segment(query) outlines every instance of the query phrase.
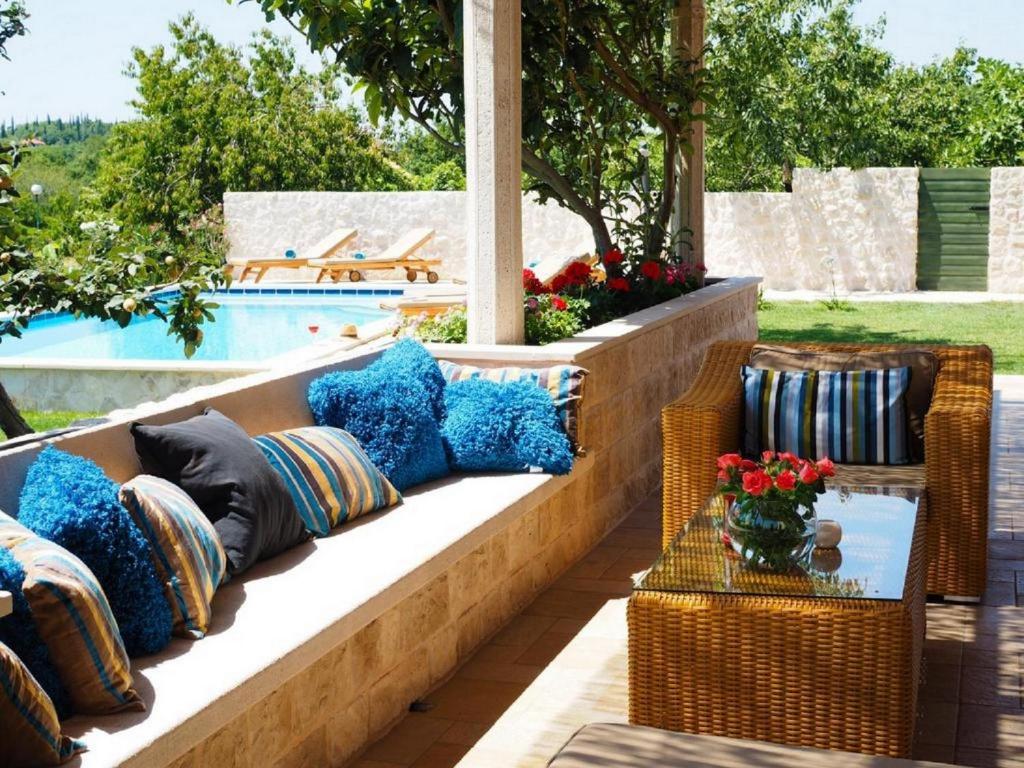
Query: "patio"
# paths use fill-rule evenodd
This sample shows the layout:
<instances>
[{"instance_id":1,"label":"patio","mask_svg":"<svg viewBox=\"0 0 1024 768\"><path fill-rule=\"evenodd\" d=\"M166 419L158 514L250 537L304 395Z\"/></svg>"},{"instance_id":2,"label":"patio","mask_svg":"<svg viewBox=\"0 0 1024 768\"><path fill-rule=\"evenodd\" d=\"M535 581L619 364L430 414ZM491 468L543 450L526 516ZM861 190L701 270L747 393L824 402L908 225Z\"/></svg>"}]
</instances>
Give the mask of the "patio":
<instances>
[{"instance_id":1,"label":"patio","mask_svg":"<svg viewBox=\"0 0 1024 768\"><path fill-rule=\"evenodd\" d=\"M354 763L355 768L422 768L448 766L542 766L577 729L588 722L625 722L627 709L625 600L631 589L631 575L648 567L661 550L660 494L654 493L634 509L627 519L576 565L498 633L443 685L424 698L426 706L412 713ZM993 441L993 503L990 512L989 574L982 605L929 604L925 664L918 711L919 722L914 758L979 767L1024 765L1024 690L1022 686L1024 575L1024 516L1018 475L1024 464L1024 377L997 376Z\"/></svg>"}]
</instances>

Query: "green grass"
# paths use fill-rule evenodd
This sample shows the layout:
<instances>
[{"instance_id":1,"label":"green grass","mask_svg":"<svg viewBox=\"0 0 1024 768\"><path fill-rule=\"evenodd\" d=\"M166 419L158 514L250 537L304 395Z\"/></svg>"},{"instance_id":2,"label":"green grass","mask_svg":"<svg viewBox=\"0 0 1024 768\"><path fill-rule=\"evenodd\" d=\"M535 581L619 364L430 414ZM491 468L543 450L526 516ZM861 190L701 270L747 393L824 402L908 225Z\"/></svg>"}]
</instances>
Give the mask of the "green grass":
<instances>
[{"instance_id":1,"label":"green grass","mask_svg":"<svg viewBox=\"0 0 1024 768\"><path fill-rule=\"evenodd\" d=\"M53 411L24 411L22 414L31 427L38 432L65 427L79 419L89 418L101 415L95 412Z\"/></svg>"},{"instance_id":2,"label":"green grass","mask_svg":"<svg viewBox=\"0 0 1024 768\"><path fill-rule=\"evenodd\" d=\"M1024 374L1024 303L994 302L975 304L936 304L905 302L850 302L847 309L830 311L819 302L773 301L759 311L760 337L762 341L785 343L804 341L840 342L963 344L985 343L994 350L996 373Z\"/></svg>"}]
</instances>

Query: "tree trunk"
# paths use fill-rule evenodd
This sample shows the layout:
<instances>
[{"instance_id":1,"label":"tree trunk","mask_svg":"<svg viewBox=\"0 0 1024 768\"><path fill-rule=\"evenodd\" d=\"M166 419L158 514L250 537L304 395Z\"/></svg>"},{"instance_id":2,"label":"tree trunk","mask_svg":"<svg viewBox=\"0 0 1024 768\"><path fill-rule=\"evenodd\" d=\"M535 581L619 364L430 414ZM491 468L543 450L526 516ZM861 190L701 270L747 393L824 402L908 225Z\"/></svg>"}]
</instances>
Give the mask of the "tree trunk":
<instances>
[{"instance_id":1,"label":"tree trunk","mask_svg":"<svg viewBox=\"0 0 1024 768\"><path fill-rule=\"evenodd\" d=\"M0 427L8 439L10 439L34 433L34 431L24 419L5 389L0 383Z\"/></svg>"}]
</instances>

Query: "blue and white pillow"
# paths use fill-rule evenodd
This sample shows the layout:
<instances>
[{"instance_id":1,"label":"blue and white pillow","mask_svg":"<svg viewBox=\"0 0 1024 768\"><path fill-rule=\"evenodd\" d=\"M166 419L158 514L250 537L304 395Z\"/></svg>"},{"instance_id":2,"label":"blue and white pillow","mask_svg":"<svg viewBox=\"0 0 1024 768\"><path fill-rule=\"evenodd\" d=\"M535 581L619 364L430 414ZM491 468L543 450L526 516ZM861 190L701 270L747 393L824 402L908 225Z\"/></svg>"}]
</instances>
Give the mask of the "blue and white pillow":
<instances>
[{"instance_id":1,"label":"blue and white pillow","mask_svg":"<svg viewBox=\"0 0 1024 768\"><path fill-rule=\"evenodd\" d=\"M837 463L891 465L909 463L909 455L905 398L911 375L910 367L855 371L779 371L743 366L741 372L744 390L744 450L753 456L764 450L791 452L801 457L814 459L827 456Z\"/></svg>"}]
</instances>

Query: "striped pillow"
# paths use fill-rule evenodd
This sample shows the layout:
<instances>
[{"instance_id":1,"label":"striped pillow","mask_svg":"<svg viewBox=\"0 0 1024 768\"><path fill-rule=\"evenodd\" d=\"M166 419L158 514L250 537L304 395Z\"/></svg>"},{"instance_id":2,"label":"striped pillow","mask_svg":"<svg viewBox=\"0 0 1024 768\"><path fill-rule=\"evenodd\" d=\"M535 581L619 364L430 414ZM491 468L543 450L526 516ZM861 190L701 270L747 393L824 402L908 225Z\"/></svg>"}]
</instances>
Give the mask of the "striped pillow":
<instances>
[{"instance_id":1,"label":"striped pillow","mask_svg":"<svg viewBox=\"0 0 1024 768\"><path fill-rule=\"evenodd\" d=\"M0 724L0 754L4 768L35 768L62 764L86 748L82 743L62 735L57 714L51 700L18 657L6 645L0 644Z\"/></svg>"},{"instance_id":2,"label":"striped pillow","mask_svg":"<svg viewBox=\"0 0 1024 768\"><path fill-rule=\"evenodd\" d=\"M544 368L523 368L519 367L483 368L440 360L438 364L447 383L470 379L481 378L499 383L513 381L532 383L546 390L553 399L558 417L574 450L579 453L582 446L580 431L580 414L587 370L574 365L562 364Z\"/></svg>"},{"instance_id":3,"label":"striped pillow","mask_svg":"<svg viewBox=\"0 0 1024 768\"><path fill-rule=\"evenodd\" d=\"M22 566L26 577L21 589L30 606L40 635L77 714L106 714L131 709L142 711L146 707L133 688L129 661L116 623L105 595L92 572L77 558L58 545L36 536L14 519L0 512L0 547L7 549Z\"/></svg>"},{"instance_id":4,"label":"striped pillow","mask_svg":"<svg viewBox=\"0 0 1024 768\"><path fill-rule=\"evenodd\" d=\"M282 477L308 530L316 536L327 536L334 527L367 513L397 504L401 499L401 495L373 463L354 437L344 430L327 426L301 428L259 436L254 439L272 466Z\"/></svg>"},{"instance_id":5,"label":"striped pillow","mask_svg":"<svg viewBox=\"0 0 1024 768\"><path fill-rule=\"evenodd\" d=\"M208 630L212 614L211 602L218 587L225 579L227 558L219 537L213 525L189 496L171 482L151 475L140 475L122 486L119 493L120 500L149 543L151 556L172 611L174 634L182 637L200 639Z\"/></svg>"},{"instance_id":6,"label":"striped pillow","mask_svg":"<svg viewBox=\"0 0 1024 768\"><path fill-rule=\"evenodd\" d=\"M804 457L818 458L827 456L839 463L862 464L906 464L909 460L905 396L910 380L910 367L856 371L780 371L742 366L745 408L745 451L753 456L763 450L788 451Z\"/></svg>"}]
</instances>

